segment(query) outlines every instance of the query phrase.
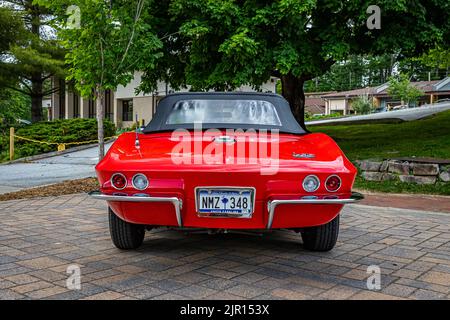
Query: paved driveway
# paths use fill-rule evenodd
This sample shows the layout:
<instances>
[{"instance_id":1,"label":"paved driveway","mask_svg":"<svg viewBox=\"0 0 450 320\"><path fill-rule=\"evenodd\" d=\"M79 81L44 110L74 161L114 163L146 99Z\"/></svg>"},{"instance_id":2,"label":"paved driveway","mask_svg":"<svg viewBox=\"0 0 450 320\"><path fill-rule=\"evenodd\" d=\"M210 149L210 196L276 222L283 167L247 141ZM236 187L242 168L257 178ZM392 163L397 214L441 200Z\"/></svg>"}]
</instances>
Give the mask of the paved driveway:
<instances>
[{"instance_id":1,"label":"paved driveway","mask_svg":"<svg viewBox=\"0 0 450 320\"><path fill-rule=\"evenodd\" d=\"M77 179L96 176L94 168L98 160L97 147L93 147L85 150L69 153L63 155L55 156L26 163L19 163L4 165L0 165L0 174L1 178L0 185L0 193L4 193L16 191L21 189L56 183L66 180ZM105 146L107 151L111 143Z\"/></svg>"},{"instance_id":2,"label":"paved driveway","mask_svg":"<svg viewBox=\"0 0 450 320\"><path fill-rule=\"evenodd\" d=\"M222 235L188 234L163 230L148 233L144 244L138 251L120 251L112 246L109 238L105 203L90 199L85 195L72 195L53 198L0 202L0 298L5 299L147 299L174 299L178 298L209 299L372 299L380 298L437 299L450 299L450 214L355 205L346 207L343 212L341 233L337 247L329 253L313 253L303 250L299 236L292 232L282 231L263 237L233 234ZM381 267L381 291L371 291L366 288L367 268L370 264ZM74 264L81 267L81 290L66 289L67 267Z\"/></svg>"},{"instance_id":3,"label":"paved driveway","mask_svg":"<svg viewBox=\"0 0 450 320\"><path fill-rule=\"evenodd\" d=\"M310 121L306 122L306 125L321 125L342 123L343 124L354 122L365 121L374 121L390 119L396 119L406 121L411 121L421 119L437 113L445 111L450 109L450 103L446 102L447 103L442 103L424 106L416 108L392 111L358 116L353 116L335 119L327 119Z\"/></svg>"}]
</instances>

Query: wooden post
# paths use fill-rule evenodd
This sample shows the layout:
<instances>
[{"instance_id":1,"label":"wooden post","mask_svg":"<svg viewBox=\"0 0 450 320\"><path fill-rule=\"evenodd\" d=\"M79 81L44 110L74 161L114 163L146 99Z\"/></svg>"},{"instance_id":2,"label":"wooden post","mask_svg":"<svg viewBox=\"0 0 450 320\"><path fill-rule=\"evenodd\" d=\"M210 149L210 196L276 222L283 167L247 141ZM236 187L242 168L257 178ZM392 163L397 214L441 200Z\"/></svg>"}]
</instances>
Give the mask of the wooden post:
<instances>
[{"instance_id":1,"label":"wooden post","mask_svg":"<svg viewBox=\"0 0 450 320\"><path fill-rule=\"evenodd\" d=\"M14 158L14 127L11 127L10 130L10 160L11 162Z\"/></svg>"}]
</instances>

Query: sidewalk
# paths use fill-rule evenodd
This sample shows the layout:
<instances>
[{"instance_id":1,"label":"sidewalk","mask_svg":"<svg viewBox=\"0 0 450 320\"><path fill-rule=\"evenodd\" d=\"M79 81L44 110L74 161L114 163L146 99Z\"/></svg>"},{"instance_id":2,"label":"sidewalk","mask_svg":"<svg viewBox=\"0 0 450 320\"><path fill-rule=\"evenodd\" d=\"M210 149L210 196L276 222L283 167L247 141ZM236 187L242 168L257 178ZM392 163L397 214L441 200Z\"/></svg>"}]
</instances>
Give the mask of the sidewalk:
<instances>
[{"instance_id":1,"label":"sidewalk","mask_svg":"<svg viewBox=\"0 0 450 320\"><path fill-rule=\"evenodd\" d=\"M88 149L40 159L26 163L16 163L0 165L0 175L2 178L0 182L0 194L17 191L28 188L58 183L66 180L70 180L91 177L95 177L95 172L94 168L98 161L97 147L93 147ZM106 152L109 149L111 142L105 145Z\"/></svg>"}]
</instances>

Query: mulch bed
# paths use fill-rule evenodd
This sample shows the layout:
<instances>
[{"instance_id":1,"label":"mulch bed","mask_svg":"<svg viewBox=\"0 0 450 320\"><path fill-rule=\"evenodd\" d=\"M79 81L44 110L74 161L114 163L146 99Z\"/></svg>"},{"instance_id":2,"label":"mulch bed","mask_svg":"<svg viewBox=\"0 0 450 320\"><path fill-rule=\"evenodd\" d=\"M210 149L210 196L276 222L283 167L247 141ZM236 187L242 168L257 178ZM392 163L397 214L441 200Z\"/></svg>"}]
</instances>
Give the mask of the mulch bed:
<instances>
[{"instance_id":1,"label":"mulch bed","mask_svg":"<svg viewBox=\"0 0 450 320\"><path fill-rule=\"evenodd\" d=\"M64 181L60 183L32 188L9 193L3 194L0 195L0 201L14 200L19 199L25 199L42 197L53 196L57 196L69 194L88 192L99 189L99 185L96 178L83 178L85 179L70 180Z\"/></svg>"}]
</instances>

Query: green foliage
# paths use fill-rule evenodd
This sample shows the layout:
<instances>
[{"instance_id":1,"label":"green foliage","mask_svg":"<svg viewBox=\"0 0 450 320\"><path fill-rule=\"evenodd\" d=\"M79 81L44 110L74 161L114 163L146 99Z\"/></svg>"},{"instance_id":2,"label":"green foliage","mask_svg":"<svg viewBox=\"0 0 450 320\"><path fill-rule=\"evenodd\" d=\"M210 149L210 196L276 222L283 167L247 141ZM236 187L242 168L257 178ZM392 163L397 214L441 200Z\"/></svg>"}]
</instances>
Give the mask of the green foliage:
<instances>
[{"instance_id":1,"label":"green foliage","mask_svg":"<svg viewBox=\"0 0 450 320\"><path fill-rule=\"evenodd\" d=\"M346 60L335 63L325 74L305 83L305 92L330 91L344 91L371 86L377 86L386 82L393 72L394 64L399 61L399 57L395 54L372 55L350 55Z\"/></svg>"},{"instance_id":2,"label":"green foliage","mask_svg":"<svg viewBox=\"0 0 450 320\"><path fill-rule=\"evenodd\" d=\"M305 112L305 121L313 121L317 120L334 118L343 117L343 115L342 114L338 112L334 112L328 115L318 115L310 114L309 112Z\"/></svg>"},{"instance_id":3,"label":"green foliage","mask_svg":"<svg viewBox=\"0 0 450 320\"><path fill-rule=\"evenodd\" d=\"M42 120L42 98L53 92L45 88L45 82L49 82L52 75L62 76L64 72L64 64L63 60L64 52L49 33L48 28L48 23L51 19L51 12L29 0L18 1L14 0L7 0L2 3L14 8L14 13L8 13L8 9L0 8L0 37L5 38L3 29L8 30L8 26L14 30L6 42L1 38L0 59L0 87L11 88L31 98L32 120L37 121Z\"/></svg>"},{"instance_id":4,"label":"green foliage","mask_svg":"<svg viewBox=\"0 0 450 320\"><path fill-rule=\"evenodd\" d=\"M398 181L367 181L363 179L359 174L355 180L354 189L365 190L388 193L408 193L429 194L450 195L450 183L441 182L441 181L431 185L423 185L411 183L406 183Z\"/></svg>"},{"instance_id":5,"label":"green foliage","mask_svg":"<svg viewBox=\"0 0 450 320\"><path fill-rule=\"evenodd\" d=\"M174 89L189 83L194 90L221 89L232 89L244 84L251 84L257 87L273 76L291 75L306 80L322 75L337 61L345 59L352 53L357 61L363 59L361 54L373 54L370 63L370 83L381 83L386 81L392 67L391 55L410 56L444 41L449 32L449 6L447 2L419 1L413 6L407 6L404 1L381 0L376 3L382 10L382 27L378 30L369 30L366 25L367 16L366 10L370 2L357 0L347 1L344 5L339 0L323 1L312 0L304 1L281 0L273 1L172 0L155 2L153 10L159 14L154 23L164 43L163 58L156 62L157 69L145 73L141 89L146 92L155 91L157 79L167 80ZM361 81L357 76L362 64L356 63L353 78L349 81L348 71L342 85L353 83L357 87Z\"/></svg>"},{"instance_id":6,"label":"green foliage","mask_svg":"<svg viewBox=\"0 0 450 320\"><path fill-rule=\"evenodd\" d=\"M39 4L47 6L57 13L57 22L55 26L58 31L58 37L63 47L68 49L65 59L69 66L67 79L73 81L77 90L85 97L92 96L92 92L97 89L102 90L115 90L118 85L126 85L133 77L135 71L152 69L156 60L161 56L158 52L162 45L148 22L152 20L151 12L148 8L149 0L117 1L110 1L96 0L92 1L78 0L38 0ZM81 15L80 26L71 27L66 24L72 17L65 10L70 6L77 6L80 10Z\"/></svg>"},{"instance_id":7,"label":"green foliage","mask_svg":"<svg viewBox=\"0 0 450 320\"><path fill-rule=\"evenodd\" d=\"M404 102L408 105L413 104L417 102L418 98L424 95L424 92L417 88L413 86L410 82L409 78L405 74L401 74L397 77L391 77L389 80L389 84L388 93L393 97L399 99Z\"/></svg>"},{"instance_id":8,"label":"green foliage","mask_svg":"<svg viewBox=\"0 0 450 320\"><path fill-rule=\"evenodd\" d=\"M16 135L41 141L60 143L79 142L93 140L97 140L97 121L94 119L70 119L68 120L58 120L47 122L39 122L31 125L19 126L16 129ZM42 144L26 141L19 139L15 139L15 159L57 150L57 146ZM3 125L0 139L1 145L0 153L1 161L9 160L9 127ZM104 123L105 137L112 137L115 133L115 125L110 121L105 119ZM73 147L73 145L66 147L68 148Z\"/></svg>"},{"instance_id":9,"label":"green foliage","mask_svg":"<svg viewBox=\"0 0 450 320\"><path fill-rule=\"evenodd\" d=\"M0 7L0 54L6 53L9 49L10 45L15 43L22 37L24 32L25 32L20 16L11 9L4 7Z\"/></svg>"},{"instance_id":10,"label":"green foliage","mask_svg":"<svg viewBox=\"0 0 450 320\"><path fill-rule=\"evenodd\" d=\"M324 132L333 138L351 161L367 159L375 159L380 160L399 157L429 157L450 159L450 148L448 147L450 139L450 130L447 129L450 122L450 111L445 111L428 118L409 122L395 123L364 124L317 126L310 126L308 129L314 132ZM395 181L385 181L377 182L364 180L358 175L355 182L354 188L381 192L400 193L422 193L450 195L450 183L439 182L434 185L420 185Z\"/></svg>"},{"instance_id":11,"label":"green foliage","mask_svg":"<svg viewBox=\"0 0 450 320\"><path fill-rule=\"evenodd\" d=\"M334 139L349 158L351 160L380 159L398 157L432 157L437 158L450 159L450 150L449 146L450 136L450 131L447 126L450 122L450 111L445 111L428 118L414 121L397 123L352 124L346 125L311 126L307 128L314 132L323 132L329 135Z\"/></svg>"},{"instance_id":12,"label":"green foliage","mask_svg":"<svg viewBox=\"0 0 450 320\"><path fill-rule=\"evenodd\" d=\"M9 89L0 89L0 122L4 124L10 125L16 123L18 119L30 120L31 116L30 109L30 98L16 91Z\"/></svg>"},{"instance_id":13,"label":"green foliage","mask_svg":"<svg viewBox=\"0 0 450 320\"><path fill-rule=\"evenodd\" d=\"M450 67L450 50L449 48L445 49L441 47L437 47L432 49L428 52L422 55L419 59L422 63L430 67L431 67L448 71Z\"/></svg>"},{"instance_id":14,"label":"green foliage","mask_svg":"<svg viewBox=\"0 0 450 320\"><path fill-rule=\"evenodd\" d=\"M352 101L352 107L354 111L358 114L367 114L371 112L373 108L373 104L372 103L367 95L363 95L358 97Z\"/></svg>"}]
</instances>

